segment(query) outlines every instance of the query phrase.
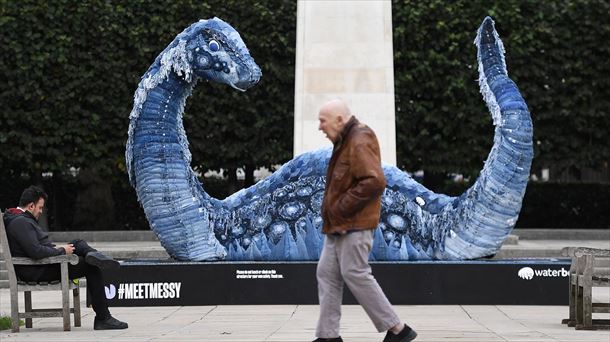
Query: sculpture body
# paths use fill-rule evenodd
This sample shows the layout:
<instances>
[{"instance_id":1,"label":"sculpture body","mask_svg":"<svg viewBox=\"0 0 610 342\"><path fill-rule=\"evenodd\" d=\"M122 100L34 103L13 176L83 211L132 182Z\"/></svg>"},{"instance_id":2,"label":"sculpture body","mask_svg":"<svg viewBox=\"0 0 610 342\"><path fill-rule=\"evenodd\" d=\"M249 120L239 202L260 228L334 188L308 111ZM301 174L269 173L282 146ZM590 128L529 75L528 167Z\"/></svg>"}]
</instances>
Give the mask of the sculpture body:
<instances>
[{"instance_id":1,"label":"sculpture body","mask_svg":"<svg viewBox=\"0 0 610 342\"><path fill-rule=\"evenodd\" d=\"M182 121L184 104L198 78L229 84L242 91L257 83L261 74L237 32L222 20L214 18L196 23L179 35L159 56L143 77L136 93L130 124L126 155L129 176L152 228L170 255L178 260L317 260L322 247L320 207L324 191L325 173L331 153L330 148L309 152L296 157L267 178L222 200L213 199L204 190L190 166L191 157ZM477 258L495 254L516 223L527 184L532 157L532 124L528 109L516 86L507 76L503 46L495 30L492 18L486 18L479 29L475 42L478 48L480 89L492 115L495 128L494 145L476 183L458 198L432 192L395 167L384 165L387 187L382 198L382 219L376 231L371 260L449 260Z\"/></svg>"}]
</instances>

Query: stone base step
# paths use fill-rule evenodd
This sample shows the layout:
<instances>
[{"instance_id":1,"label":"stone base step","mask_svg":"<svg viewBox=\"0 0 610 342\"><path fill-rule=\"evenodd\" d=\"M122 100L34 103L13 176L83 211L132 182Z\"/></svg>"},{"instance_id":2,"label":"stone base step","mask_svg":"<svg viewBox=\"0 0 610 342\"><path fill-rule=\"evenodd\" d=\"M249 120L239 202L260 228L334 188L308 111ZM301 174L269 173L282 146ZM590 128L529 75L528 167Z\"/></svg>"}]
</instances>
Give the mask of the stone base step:
<instances>
[{"instance_id":1,"label":"stone base step","mask_svg":"<svg viewBox=\"0 0 610 342\"><path fill-rule=\"evenodd\" d=\"M610 229L578 229L580 228L568 229L526 228L517 228L512 231L508 239L535 240L610 240ZM82 239L89 242L118 241L158 241L154 232L150 230L140 230L138 231L53 231L49 232L50 238L54 241L70 241L74 239Z\"/></svg>"},{"instance_id":2,"label":"stone base step","mask_svg":"<svg viewBox=\"0 0 610 342\"><path fill-rule=\"evenodd\" d=\"M526 229L521 228L515 229L510 234L515 235L521 240L601 240L610 241L610 229Z\"/></svg>"}]
</instances>

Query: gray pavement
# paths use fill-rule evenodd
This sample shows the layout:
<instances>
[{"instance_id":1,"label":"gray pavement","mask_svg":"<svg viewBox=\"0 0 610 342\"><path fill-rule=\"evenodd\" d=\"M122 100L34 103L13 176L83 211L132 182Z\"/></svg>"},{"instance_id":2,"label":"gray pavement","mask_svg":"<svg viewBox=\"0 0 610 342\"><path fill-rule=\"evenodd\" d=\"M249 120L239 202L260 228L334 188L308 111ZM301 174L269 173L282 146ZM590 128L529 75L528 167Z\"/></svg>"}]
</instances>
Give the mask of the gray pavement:
<instances>
[{"instance_id":1,"label":"gray pavement","mask_svg":"<svg viewBox=\"0 0 610 342\"><path fill-rule=\"evenodd\" d=\"M94 314L90 308L83 308L83 325L68 332L63 332L61 318L34 319L33 329L22 328L20 333L10 333L10 329L0 332L0 341L57 341L62 340L83 341L313 341L319 306L311 305L265 305L239 306L221 305L219 306L127 307L111 308L113 315L129 323L130 329L117 331L96 331L92 329ZM610 341L610 331L577 331L560 323L568 314L568 306L522 306L494 305L483 306L461 305L402 305L395 307L399 315L418 331L419 335L416 341L462 341L466 342L481 341L580 341ZM375 332L374 327L360 306L345 305L343 311L341 335L346 342L382 341L384 334ZM60 306L60 300L57 292L33 292L34 308ZM1 289L0 294L0 313L5 314L11 313L8 289ZM610 293L596 292L594 296L609 299Z\"/></svg>"}]
</instances>

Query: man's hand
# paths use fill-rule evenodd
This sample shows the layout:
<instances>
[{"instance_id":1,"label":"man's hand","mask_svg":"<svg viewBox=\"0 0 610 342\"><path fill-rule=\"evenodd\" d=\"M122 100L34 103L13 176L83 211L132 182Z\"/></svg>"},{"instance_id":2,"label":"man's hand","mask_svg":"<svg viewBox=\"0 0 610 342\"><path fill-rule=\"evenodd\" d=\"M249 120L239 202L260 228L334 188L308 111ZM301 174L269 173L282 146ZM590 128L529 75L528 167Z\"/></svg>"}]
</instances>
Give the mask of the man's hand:
<instances>
[{"instance_id":1,"label":"man's hand","mask_svg":"<svg viewBox=\"0 0 610 342\"><path fill-rule=\"evenodd\" d=\"M60 246L57 248L63 248L65 251L67 256L68 255L73 254L75 248L74 247L72 244L68 244L66 245Z\"/></svg>"}]
</instances>

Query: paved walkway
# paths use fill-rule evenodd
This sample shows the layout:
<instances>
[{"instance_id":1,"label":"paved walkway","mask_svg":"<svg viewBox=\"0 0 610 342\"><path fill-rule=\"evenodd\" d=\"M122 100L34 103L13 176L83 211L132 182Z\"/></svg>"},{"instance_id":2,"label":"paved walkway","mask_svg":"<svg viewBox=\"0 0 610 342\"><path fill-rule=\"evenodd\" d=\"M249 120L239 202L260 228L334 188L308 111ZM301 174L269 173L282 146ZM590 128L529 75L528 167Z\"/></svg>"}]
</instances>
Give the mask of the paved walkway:
<instances>
[{"instance_id":1,"label":"paved walkway","mask_svg":"<svg viewBox=\"0 0 610 342\"><path fill-rule=\"evenodd\" d=\"M111 308L113 315L129 323L130 329L118 331L96 331L92 329L94 313L90 308L83 308L83 326L68 332L62 330L61 318L34 319L33 329L21 328L21 333L10 333L10 329L0 332L1 342L16 341L203 341L313 341L319 306L311 305L289 305L229 306L220 306ZM415 341L460 341L469 342L482 341L486 342L501 341L571 341L578 342L595 341L610 342L610 331L577 331L559 323L568 315L568 306L491 306L427 305L423 306L396 306L399 315L418 331L419 336ZM342 336L346 342L361 342L382 341L384 334L376 333L372 324L360 306L343 306ZM61 305L57 292L33 293L34 307L51 307ZM1 289L0 294L0 312L5 315L10 313L9 289ZM595 293L594 297L610 297L610 293Z\"/></svg>"}]
</instances>

